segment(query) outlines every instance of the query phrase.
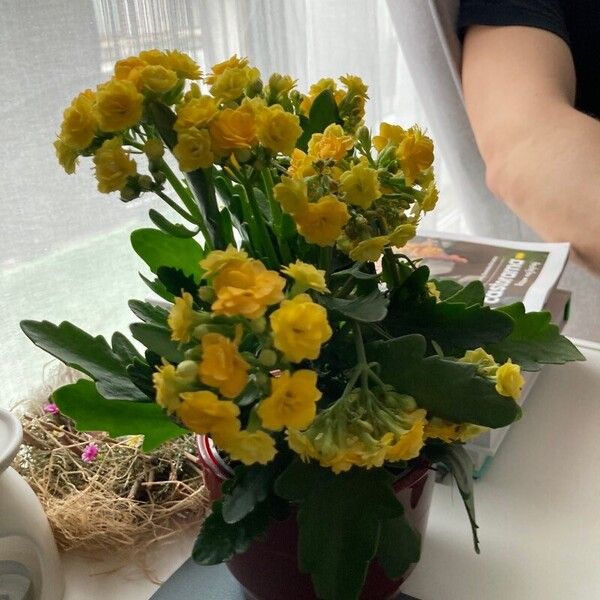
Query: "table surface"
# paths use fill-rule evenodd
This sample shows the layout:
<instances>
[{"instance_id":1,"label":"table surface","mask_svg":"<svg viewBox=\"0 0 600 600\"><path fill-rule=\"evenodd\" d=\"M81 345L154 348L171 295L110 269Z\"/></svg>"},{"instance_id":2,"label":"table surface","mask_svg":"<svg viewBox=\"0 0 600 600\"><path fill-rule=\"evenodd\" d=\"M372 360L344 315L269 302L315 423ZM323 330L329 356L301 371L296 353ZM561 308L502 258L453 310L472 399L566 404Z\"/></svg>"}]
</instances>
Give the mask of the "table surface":
<instances>
[{"instance_id":1,"label":"table surface","mask_svg":"<svg viewBox=\"0 0 600 600\"><path fill-rule=\"evenodd\" d=\"M474 484L481 548L479 557L474 553L467 519L457 490L449 484L438 484L434 493L429 522L420 563L405 585L403 591L422 600L564 600L589 600L600 597L600 460L600 346L586 342L577 342L588 362L545 367L525 405L523 418L513 425L485 476ZM67 583L65 600L103 600L107 599L148 600L158 589L137 566L131 565L113 572L114 564L87 560L75 555L65 555L64 562ZM241 600L241 595L228 580L222 567L194 567L186 563L155 599ZM189 532L176 542L164 545L146 556L146 563L155 578L164 580L188 559L195 532Z\"/></svg>"}]
</instances>

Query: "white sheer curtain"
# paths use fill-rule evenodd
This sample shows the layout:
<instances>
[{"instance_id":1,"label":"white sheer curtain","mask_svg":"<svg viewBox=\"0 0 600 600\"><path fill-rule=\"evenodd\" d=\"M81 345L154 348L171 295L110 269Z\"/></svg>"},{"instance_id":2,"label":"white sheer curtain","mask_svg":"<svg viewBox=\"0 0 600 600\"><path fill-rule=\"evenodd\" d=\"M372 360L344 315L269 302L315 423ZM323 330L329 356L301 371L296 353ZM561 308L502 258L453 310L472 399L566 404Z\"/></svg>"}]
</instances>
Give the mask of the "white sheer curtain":
<instances>
[{"instance_id":1,"label":"white sheer curtain","mask_svg":"<svg viewBox=\"0 0 600 600\"><path fill-rule=\"evenodd\" d=\"M107 78L114 61L149 47L178 48L193 55L204 69L234 53L245 55L266 74L276 71L295 75L302 89L321 77L352 73L361 75L370 88L367 125L389 120L407 125L424 121L383 0L202 0L48 0L44 2L0 0L0 55L3 61L0 82L2 141L0 145L1 184L0 209L0 338L3 350L0 365L0 405L11 405L40 383L48 356L31 345L18 328L20 319L70 320L91 333L106 335L117 329L124 330L131 318L125 301L131 297L143 297L147 291L135 272L143 267L129 246L128 235L133 228L150 225L145 213L154 201L144 198L123 206L117 197L98 194L88 161L75 176L65 176L56 163L51 146L64 108L76 93ZM450 230L462 227L442 164L437 165L443 197L436 217L428 225Z\"/></svg>"}]
</instances>

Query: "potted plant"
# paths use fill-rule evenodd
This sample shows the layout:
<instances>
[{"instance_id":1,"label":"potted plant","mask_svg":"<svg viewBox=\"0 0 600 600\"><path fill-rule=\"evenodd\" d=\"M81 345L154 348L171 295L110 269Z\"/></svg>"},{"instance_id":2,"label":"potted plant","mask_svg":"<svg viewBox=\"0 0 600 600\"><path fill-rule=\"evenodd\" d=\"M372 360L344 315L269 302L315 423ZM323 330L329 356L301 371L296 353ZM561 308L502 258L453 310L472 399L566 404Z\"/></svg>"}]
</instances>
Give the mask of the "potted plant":
<instances>
[{"instance_id":1,"label":"potted plant","mask_svg":"<svg viewBox=\"0 0 600 600\"><path fill-rule=\"evenodd\" d=\"M123 335L116 332L110 341L89 335L71 324L24 321L21 329L36 344L89 377L54 391L54 402L84 430L105 430L113 435L142 434L147 449L190 431L210 438L232 473L221 483L207 470L213 503L194 548L194 558L204 564L228 561L252 598L343 598L390 598L419 553L425 516L410 517L426 487L429 465L444 464L457 480L477 545L470 462L462 444L486 428L504 427L520 417L521 368L537 369L539 363L582 359L544 313L525 313L521 303L493 310L484 305L483 284L430 280L428 269L402 254L402 246L413 237L422 215L434 208L438 197L433 171L433 143L420 128L381 124L375 136L362 124L368 87L355 75L320 80L304 95L288 75L274 74L265 82L247 60L234 56L203 75L194 60L179 51L150 50L117 62L111 80L78 95L66 110L55 146L59 162L71 174L81 157L92 157L100 192L119 192L123 203L154 192L186 223L174 223L154 208L148 212L155 227L133 231L131 245L156 276L145 281L160 301L131 300L128 305L139 320L131 326L131 334L145 349L143 354ZM273 566L269 552L283 541L295 564ZM267 587L259 573L275 571L284 588ZM289 586L303 577L305 588ZM184 176L172 170L175 160Z\"/></svg>"}]
</instances>

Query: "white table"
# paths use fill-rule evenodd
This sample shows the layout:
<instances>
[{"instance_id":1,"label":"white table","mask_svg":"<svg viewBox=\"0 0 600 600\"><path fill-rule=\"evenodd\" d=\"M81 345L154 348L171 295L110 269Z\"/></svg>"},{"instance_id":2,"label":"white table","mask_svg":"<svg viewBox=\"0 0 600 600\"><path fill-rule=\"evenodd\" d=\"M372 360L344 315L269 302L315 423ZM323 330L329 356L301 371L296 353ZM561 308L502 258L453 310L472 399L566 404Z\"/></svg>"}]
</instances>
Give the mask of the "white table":
<instances>
[{"instance_id":1,"label":"white table","mask_svg":"<svg viewBox=\"0 0 600 600\"><path fill-rule=\"evenodd\" d=\"M474 553L467 519L457 490L445 484L436 485L421 562L403 588L404 592L424 600L593 600L600 597L600 346L585 342L577 342L589 361L558 367L546 367L526 401L522 420L513 426L484 478L476 483L475 490L482 553L478 556ZM130 567L120 571L97 575L104 567L74 556L66 556L64 560L67 580L66 600L104 600L108 599L147 600L157 588L137 569ZM177 544L172 544L148 557L148 564L156 566L156 575L164 579L188 557L194 535L190 533Z\"/></svg>"}]
</instances>

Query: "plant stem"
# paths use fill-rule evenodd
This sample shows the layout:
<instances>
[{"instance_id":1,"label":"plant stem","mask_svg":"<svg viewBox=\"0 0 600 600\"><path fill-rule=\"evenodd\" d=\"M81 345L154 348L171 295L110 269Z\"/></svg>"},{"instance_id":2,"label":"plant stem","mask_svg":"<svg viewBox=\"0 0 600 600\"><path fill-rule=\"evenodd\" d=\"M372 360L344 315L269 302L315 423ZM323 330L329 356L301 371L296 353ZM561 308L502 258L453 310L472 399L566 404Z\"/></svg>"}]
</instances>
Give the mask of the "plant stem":
<instances>
[{"instance_id":1,"label":"plant stem","mask_svg":"<svg viewBox=\"0 0 600 600\"><path fill-rule=\"evenodd\" d=\"M356 285L354 277L350 275L343 284L334 295L334 297L341 298L346 298L350 293Z\"/></svg>"}]
</instances>

